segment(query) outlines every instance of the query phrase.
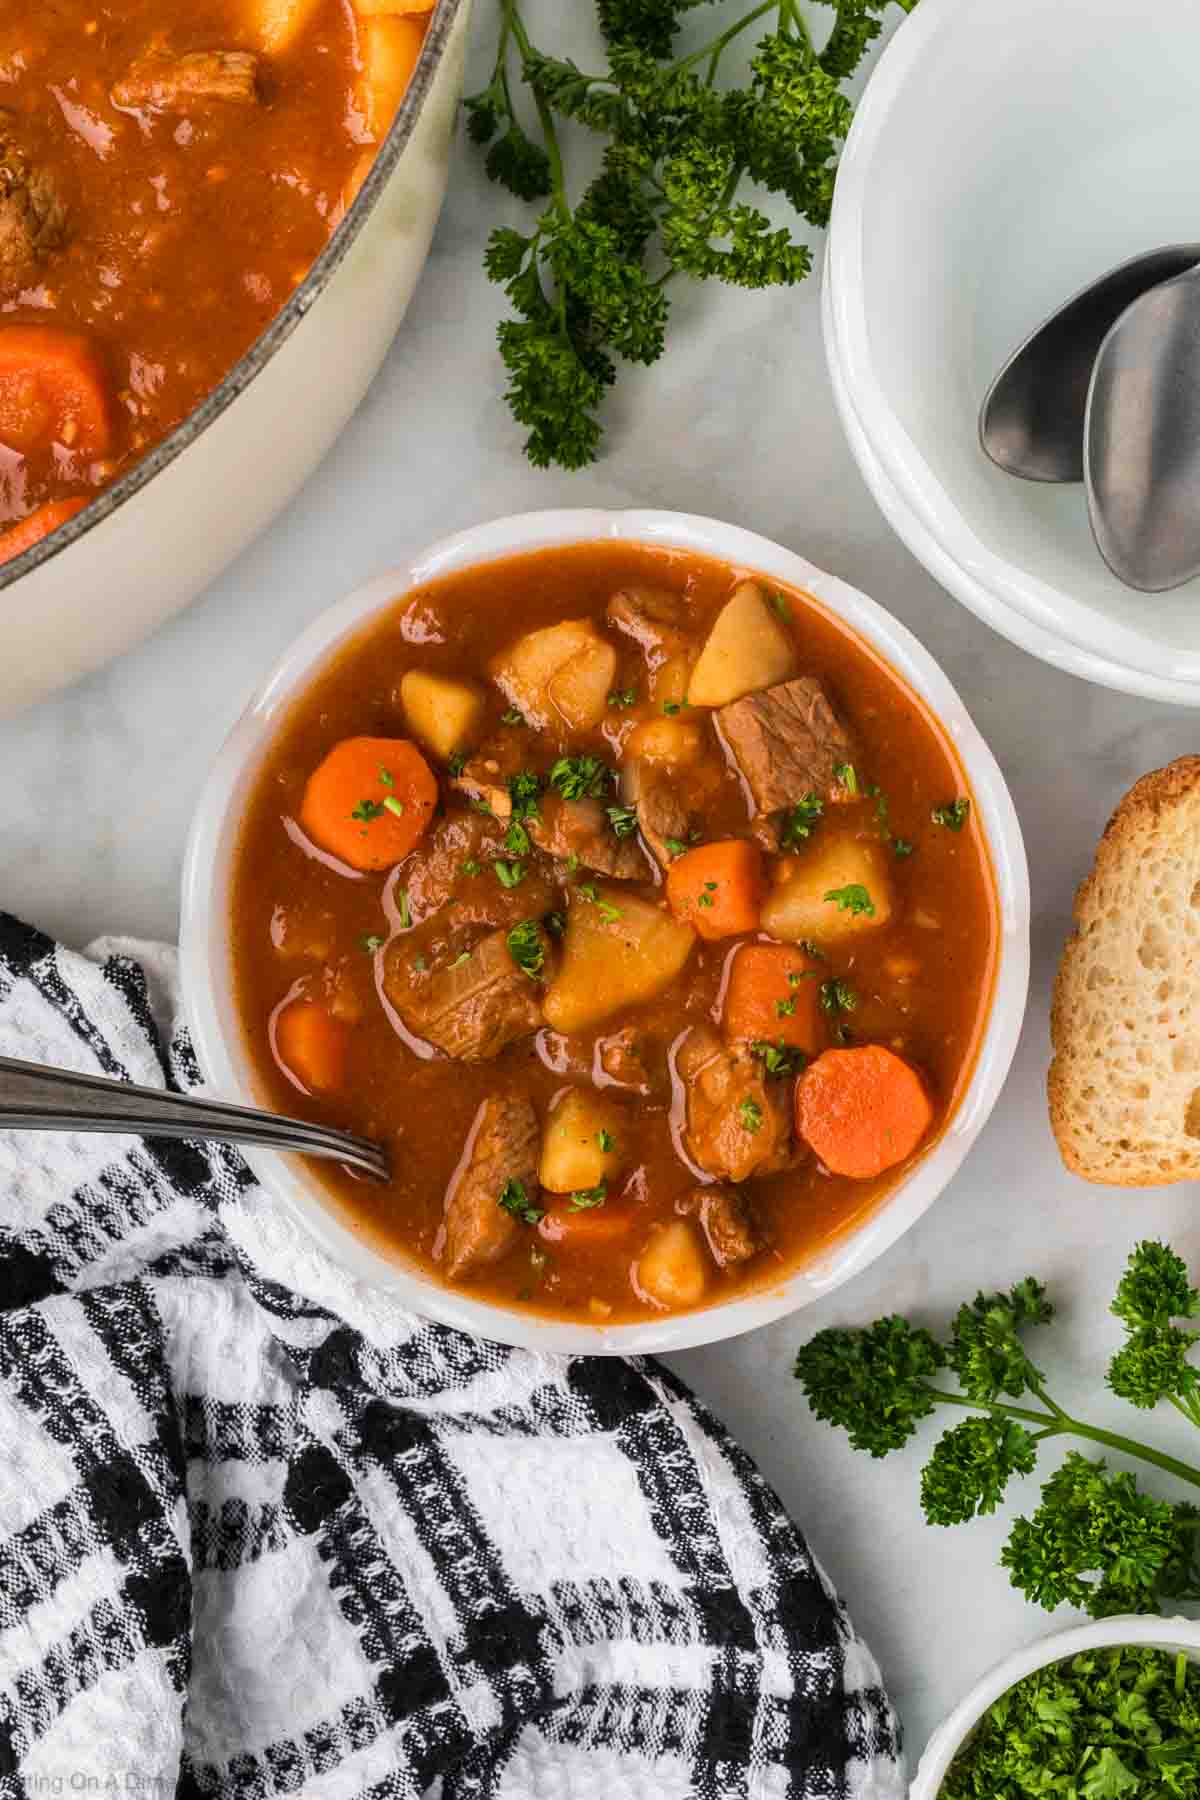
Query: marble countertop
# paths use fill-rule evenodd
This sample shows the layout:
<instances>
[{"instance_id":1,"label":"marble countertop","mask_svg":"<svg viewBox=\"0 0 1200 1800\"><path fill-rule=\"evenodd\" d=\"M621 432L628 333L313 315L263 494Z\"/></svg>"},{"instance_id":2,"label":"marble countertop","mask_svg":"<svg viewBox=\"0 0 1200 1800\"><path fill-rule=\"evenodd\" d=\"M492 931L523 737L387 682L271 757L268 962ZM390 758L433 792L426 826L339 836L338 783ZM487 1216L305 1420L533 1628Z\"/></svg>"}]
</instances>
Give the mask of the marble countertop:
<instances>
[{"instance_id":1,"label":"marble countertop","mask_svg":"<svg viewBox=\"0 0 1200 1800\"><path fill-rule=\"evenodd\" d=\"M1033 982L1026 1030L1008 1087L966 1167L922 1223L859 1280L807 1312L740 1340L676 1356L674 1365L748 1446L793 1511L877 1654L904 1719L913 1762L935 1722L992 1661L1051 1627L1010 1588L996 1561L1013 1505L992 1520L942 1533L922 1524L916 1499L920 1449L872 1464L811 1418L790 1373L795 1347L820 1326L902 1309L940 1323L964 1296L1033 1272L1049 1282L1061 1307L1052 1360L1062 1397L1111 1422L1125 1410L1103 1396L1102 1371L1117 1325L1105 1312L1123 1259L1138 1236L1165 1235L1196 1262L1200 1219L1192 1186L1133 1196L1086 1187L1063 1173L1048 1129L1044 1097L1049 986L1077 883L1112 807L1138 774L1197 747L1198 726L1190 714L1092 688L1041 665L993 634L944 593L894 538L860 480L835 417L820 344L817 278L792 295L681 294L671 353L654 371L629 373L612 403L606 460L575 476L529 468L503 404L492 340L500 303L478 266L495 199L461 146L429 267L386 367L333 454L274 527L187 613L121 662L27 715L0 723L0 904L76 945L106 932L171 938L176 929L180 859L190 813L213 754L251 690L301 628L335 598L436 537L487 517L559 504L656 505L725 517L786 543L875 596L907 624L944 666L1001 761L1026 833L1033 887Z\"/></svg>"}]
</instances>

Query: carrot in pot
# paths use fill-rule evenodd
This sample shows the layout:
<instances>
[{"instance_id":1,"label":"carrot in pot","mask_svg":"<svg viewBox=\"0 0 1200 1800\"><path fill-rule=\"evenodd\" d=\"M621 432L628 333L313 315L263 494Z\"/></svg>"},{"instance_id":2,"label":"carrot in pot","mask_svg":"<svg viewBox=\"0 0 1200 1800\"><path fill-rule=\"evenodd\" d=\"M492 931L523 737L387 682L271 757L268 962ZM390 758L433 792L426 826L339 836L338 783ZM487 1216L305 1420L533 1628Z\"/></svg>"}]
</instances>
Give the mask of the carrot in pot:
<instances>
[{"instance_id":1,"label":"carrot in pot","mask_svg":"<svg viewBox=\"0 0 1200 1800\"><path fill-rule=\"evenodd\" d=\"M321 1004L299 997L288 1003L275 1019L274 1045L277 1058L287 1072L308 1092L326 1093L344 1086L348 1056L350 1027Z\"/></svg>"},{"instance_id":2,"label":"carrot in pot","mask_svg":"<svg viewBox=\"0 0 1200 1800\"><path fill-rule=\"evenodd\" d=\"M546 1242L567 1249L581 1249L613 1243L629 1233L634 1223L634 1214L627 1208L606 1204L574 1209L568 1199L555 1203L548 1208L538 1228L539 1234Z\"/></svg>"},{"instance_id":3,"label":"carrot in pot","mask_svg":"<svg viewBox=\"0 0 1200 1800\"><path fill-rule=\"evenodd\" d=\"M109 378L97 346L86 334L48 325L11 325L0 328L0 440L23 454L60 445L73 454L88 459L107 454L113 439L113 408Z\"/></svg>"},{"instance_id":4,"label":"carrot in pot","mask_svg":"<svg viewBox=\"0 0 1200 1800\"><path fill-rule=\"evenodd\" d=\"M735 950L721 1019L727 1040L766 1040L804 1051L809 1056L817 1056L825 1040L821 1025L819 997L823 965L792 945L748 945Z\"/></svg>"},{"instance_id":5,"label":"carrot in pot","mask_svg":"<svg viewBox=\"0 0 1200 1800\"><path fill-rule=\"evenodd\" d=\"M430 823L438 800L437 779L414 743L399 739L360 737L342 740L328 754L307 782L300 813L300 825L316 845L358 871L373 872L390 868L410 853Z\"/></svg>"},{"instance_id":6,"label":"carrot in pot","mask_svg":"<svg viewBox=\"0 0 1200 1800\"><path fill-rule=\"evenodd\" d=\"M44 539L88 505L88 497L77 497L44 504L15 525L0 534L0 564L14 559Z\"/></svg>"},{"instance_id":7,"label":"carrot in pot","mask_svg":"<svg viewBox=\"0 0 1200 1800\"><path fill-rule=\"evenodd\" d=\"M797 1131L830 1172L858 1179L873 1178L906 1159L915 1150L932 1126L934 1109L921 1078L910 1065L882 1045L866 1045L826 1051L811 1064L797 1084L795 1102Z\"/></svg>"},{"instance_id":8,"label":"carrot in pot","mask_svg":"<svg viewBox=\"0 0 1200 1800\"><path fill-rule=\"evenodd\" d=\"M668 870L666 888L668 900L675 917L692 925L702 938L712 940L756 930L764 891L762 856L757 845L747 840L731 839L698 847L673 861Z\"/></svg>"}]
</instances>

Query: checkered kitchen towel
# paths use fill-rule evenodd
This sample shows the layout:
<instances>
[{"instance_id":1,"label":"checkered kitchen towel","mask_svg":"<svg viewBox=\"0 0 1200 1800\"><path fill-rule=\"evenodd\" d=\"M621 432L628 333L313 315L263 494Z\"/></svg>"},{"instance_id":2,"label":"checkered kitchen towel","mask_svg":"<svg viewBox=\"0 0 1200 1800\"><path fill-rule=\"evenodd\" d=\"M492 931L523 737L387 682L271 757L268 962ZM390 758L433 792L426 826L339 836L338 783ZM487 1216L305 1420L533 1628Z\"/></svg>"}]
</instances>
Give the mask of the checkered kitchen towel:
<instances>
[{"instance_id":1,"label":"checkered kitchen towel","mask_svg":"<svg viewBox=\"0 0 1200 1800\"><path fill-rule=\"evenodd\" d=\"M341 1276L257 1187L235 1152L186 1143L0 1134L0 1799L73 1794L355 1800L895 1800L904 1792L896 1725L875 1666L796 1530L746 1456L676 1382L654 1365L517 1353L422 1321ZM171 952L110 943L80 957L0 914L0 1051L150 1083L196 1086L198 1071L176 1019Z\"/></svg>"}]
</instances>

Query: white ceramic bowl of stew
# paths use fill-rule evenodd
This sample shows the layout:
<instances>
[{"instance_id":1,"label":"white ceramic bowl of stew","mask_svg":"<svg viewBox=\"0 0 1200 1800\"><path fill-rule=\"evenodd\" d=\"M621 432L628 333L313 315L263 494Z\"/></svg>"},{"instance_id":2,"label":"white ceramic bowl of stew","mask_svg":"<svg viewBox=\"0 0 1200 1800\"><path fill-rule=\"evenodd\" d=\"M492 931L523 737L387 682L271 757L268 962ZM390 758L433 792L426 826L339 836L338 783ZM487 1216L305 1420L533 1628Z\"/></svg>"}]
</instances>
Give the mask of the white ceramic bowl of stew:
<instances>
[{"instance_id":1,"label":"white ceramic bowl of stew","mask_svg":"<svg viewBox=\"0 0 1200 1800\"><path fill-rule=\"evenodd\" d=\"M426 260L443 199L460 99L470 0L436 0L422 51L390 130L356 199L299 285L255 343L185 420L69 522L0 568L5 654L0 666L0 714L28 705L126 651L194 598L286 505L323 458L364 395L403 318Z\"/></svg>"},{"instance_id":2,"label":"white ceramic bowl of stew","mask_svg":"<svg viewBox=\"0 0 1200 1800\"><path fill-rule=\"evenodd\" d=\"M777 544L734 526L689 515L650 511L573 510L530 514L492 522L444 540L354 592L315 622L272 673L235 727L216 761L196 814L185 859L181 940L184 999L200 1067L211 1091L249 1104L263 1101L237 1002L230 902L242 820L282 723L321 671L408 591L450 574L537 549L619 542L688 551L801 590L856 634L936 717L966 777L996 888L997 934L994 986L973 1069L954 1111L927 1152L908 1168L872 1212L806 1264L740 1295L691 1311L607 1325L567 1321L490 1301L382 1253L344 1218L303 1160L259 1149L246 1152L253 1170L345 1270L421 1313L490 1338L554 1352L629 1354L685 1347L740 1334L807 1305L855 1275L897 1240L930 1206L960 1166L999 1097L1017 1043L1028 993L1030 900L1027 865L1019 822L1000 770L944 674L911 633L872 600Z\"/></svg>"}]
</instances>

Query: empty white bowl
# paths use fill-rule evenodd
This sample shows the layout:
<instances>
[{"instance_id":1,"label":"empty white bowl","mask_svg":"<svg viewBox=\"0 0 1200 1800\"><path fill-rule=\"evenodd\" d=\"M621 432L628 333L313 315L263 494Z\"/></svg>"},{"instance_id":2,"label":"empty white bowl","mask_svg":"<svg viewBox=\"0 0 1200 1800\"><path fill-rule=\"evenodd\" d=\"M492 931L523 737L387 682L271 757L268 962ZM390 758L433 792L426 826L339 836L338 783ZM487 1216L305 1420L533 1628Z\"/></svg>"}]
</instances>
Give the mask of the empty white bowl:
<instances>
[{"instance_id":1,"label":"empty white bowl","mask_svg":"<svg viewBox=\"0 0 1200 1800\"><path fill-rule=\"evenodd\" d=\"M1141 250L1197 237L1200 146L1194 127L1200 12L1192 0L1057 0L924 0L880 57L841 161L827 251L824 335L837 399L864 476L896 531L939 580L980 617L1033 654L1075 674L1148 697L1200 705L1200 580L1166 595L1144 596L1124 587L1105 566L1091 539L1082 487L1017 482L991 465L977 443L978 409L993 376L1027 333L1083 284Z\"/></svg>"},{"instance_id":2,"label":"empty white bowl","mask_svg":"<svg viewBox=\"0 0 1200 1800\"><path fill-rule=\"evenodd\" d=\"M1200 1622L1179 1617L1120 1615L1049 1635L1020 1650L992 1668L932 1734L909 1791L909 1800L935 1800L955 1756L964 1748L988 1708L1015 1684L1036 1671L1086 1651L1126 1646L1159 1648L1173 1654L1183 1651L1194 1661L1200 1660Z\"/></svg>"},{"instance_id":3,"label":"empty white bowl","mask_svg":"<svg viewBox=\"0 0 1200 1800\"><path fill-rule=\"evenodd\" d=\"M245 1104L264 1103L235 1005L230 932L231 877L244 809L284 717L333 656L408 591L459 569L547 546L616 540L691 550L806 591L882 656L937 717L964 765L991 857L999 905L999 946L992 1007L971 1081L941 1138L864 1222L807 1265L749 1294L696 1311L608 1327L559 1321L508 1308L434 1280L417 1265L386 1257L351 1227L303 1159L262 1149L243 1152L257 1175L343 1268L425 1315L496 1340L547 1351L599 1354L642 1354L715 1341L749 1330L809 1304L860 1271L891 1245L926 1211L953 1176L985 1124L1005 1081L1021 1028L1028 990L1030 893L1021 829L1001 771L945 675L908 630L869 598L777 544L734 526L688 515L648 511L562 510L498 520L445 540L341 601L309 627L261 688L223 746L197 808L185 861L181 930L181 967L187 1016L199 1062L210 1091Z\"/></svg>"}]
</instances>

